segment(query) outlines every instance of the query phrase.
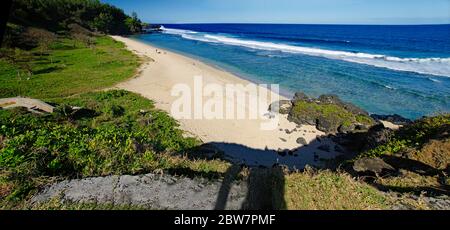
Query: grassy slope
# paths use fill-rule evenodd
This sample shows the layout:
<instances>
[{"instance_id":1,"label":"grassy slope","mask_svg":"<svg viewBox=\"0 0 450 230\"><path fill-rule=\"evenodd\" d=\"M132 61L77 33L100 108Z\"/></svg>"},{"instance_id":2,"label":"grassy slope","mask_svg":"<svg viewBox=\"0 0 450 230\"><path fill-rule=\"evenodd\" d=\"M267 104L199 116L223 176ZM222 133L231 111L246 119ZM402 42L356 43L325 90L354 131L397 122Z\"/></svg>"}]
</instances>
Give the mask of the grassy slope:
<instances>
[{"instance_id":1,"label":"grassy slope","mask_svg":"<svg viewBox=\"0 0 450 230\"><path fill-rule=\"evenodd\" d=\"M200 143L195 139L183 137L176 121L166 114L154 108L153 102L133 93L119 90L92 92L115 84L133 76L139 64L138 57L125 49L123 44L105 36L96 37L95 47L88 47L82 43L68 38L59 39L51 45L47 55L41 55L39 47L29 52L16 50L16 55L32 54L30 59L24 61L31 63L33 74L29 75L17 65L8 62L4 59L0 59L0 97L27 96L59 104L57 113L43 116L27 113L19 109L11 110L0 110L0 189L1 205L5 208L10 208L22 202L40 186L59 179L116 174L133 174L151 172L158 170L169 170L175 173L180 172L191 175L216 176L226 171L228 163L217 160L201 160L189 159L182 154ZM87 109L81 113L73 113L63 105L79 106Z\"/></svg>"},{"instance_id":2,"label":"grassy slope","mask_svg":"<svg viewBox=\"0 0 450 230\"><path fill-rule=\"evenodd\" d=\"M66 117L60 114L43 116L28 113L20 115L18 111L0 111L0 134L4 140L0 153L0 164L3 168L0 178L4 181L2 194L6 200L17 201L27 197L34 189L57 178L76 178L94 176L149 173L158 170L167 170L175 172L188 172L193 176L199 175L207 176L212 172L221 174L226 171L228 164L219 160L195 160L186 158L182 154L187 150L196 146L198 141L191 138L184 138L175 121L166 114L153 108L151 102L135 94L124 91L109 91L83 94L65 101L89 109L95 109L96 113L94 117ZM124 105L120 110L120 114L114 113L112 108L116 108L120 104ZM147 113L139 113L143 109Z\"/></svg>"},{"instance_id":3,"label":"grassy slope","mask_svg":"<svg viewBox=\"0 0 450 230\"><path fill-rule=\"evenodd\" d=\"M306 172L287 174L284 179L284 202L287 209L302 210L355 210L387 209L391 201L382 195L374 188L364 183L353 180L350 175L342 172L322 171L315 172L311 170L304 171Z\"/></svg>"},{"instance_id":4,"label":"grassy slope","mask_svg":"<svg viewBox=\"0 0 450 230\"><path fill-rule=\"evenodd\" d=\"M109 37L103 36L96 38L96 45L92 48L86 47L83 43L68 39L60 39L51 45L48 56L40 54L39 48L34 48L31 61L26 60L32 67L34 74L30 76L17 67L0 59L0 97L27 96L42 99L58 98L91 91L111 86L121 81L131 77L139 64L138 58L129 51L125 49L123 44L115 41ZM18 51L16 55L22 55Z\"/></svg>"},{"instance_id":5,"label":"grassy slope","mask_svg":"<svg viewBox=\"0 0 450 230\"><path fill-rule=\"evenodd\" d=\"M450 114L443 114L437 116L424 118L417 121L410 125L404 127L397 131L392 139L388 143L381 145L362 154L358 157L377 157L385 155L391 155L403 152L412 149L417 149L420 151L430 140L438 138L439 139L443 139L448 138L442 134L448 132L450 125ZM429 162L425 159L421 159L429 164L433 165L433 163ZM444 164L436 167L445 167L448 165Z\"/></svg>"},{"instance_id":6,"label":"grassy slope","mask_svg":"<svg viewBox=\"0 0 450 230\"><path fill-rule=\"evenodd\" d=\"M401 174L395 177L379 178L374 182L393 191L404 192L409 192L418 194L423 193L448 193L450 184L449 172L450 168L450 114L443 114L438 116L423 118L410 125L403 127L395 132L394 136L385 144L381 145L362 154L357 157L377 157L386 158L393 157L407 163L400 164Z\"/></svg>"}]
</instances>

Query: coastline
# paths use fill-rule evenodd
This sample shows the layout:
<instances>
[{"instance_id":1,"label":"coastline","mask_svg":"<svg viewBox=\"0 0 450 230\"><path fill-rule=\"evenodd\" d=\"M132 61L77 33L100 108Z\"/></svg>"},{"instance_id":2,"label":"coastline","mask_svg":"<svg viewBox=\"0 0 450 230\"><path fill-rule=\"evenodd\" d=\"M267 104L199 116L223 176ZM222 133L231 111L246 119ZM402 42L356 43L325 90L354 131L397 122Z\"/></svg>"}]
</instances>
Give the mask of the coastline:
<instances>
[{"instance_id":1,"label":"coastline","mask_svg":"<svg viewBox=\"0 0 450 230\"><path fill-rule=\"evenodd\" d=\"M206 58L198 56L177 50L170 49L166 48L146 42L145 40L141 40L132 36L127 38L134 41L145 44L159 50L169 52L183 56L202 63L220 71L228 73L241 80L248 82L246 83L261 84L267 84L260 80L255 79L251 79L251 77L245 75L236 70L231 69L231 66L226 67L220 66L220 64ZM278 94L280 96L280 100L283 100L291 98L294 96L295 92L281 87L280 86Z\"/></svg>"},{"instance_id":2,"label":"coastline","mask_svg":"<svg viewBox=\"0 0 450 230\"><path fill-rule=\"evenodd\" d=\"M276 115L279 120L276 130L260 130L260 124L266 121L259 117L255 119L178 119L181 129L199 138L202 142L213 144L234 160L249 165L259 165L270 166L276 163L280 163L299 168L307 164L314 165L322 164L314 161L318 154L320 158L329 159L333 158L339 153L333 152L322 152L317 149L320 144L315 139L325 134L312 126L299 126L287 120L287 115ZM115 87L137 93L154 101L157 108L170 113L172 103L178 98L171 96L171 90L174 85L182 83L188 85L193 88L193 76L202 76L204 84L212 83L221 85L230 84L241 84L245 85L251 82L225 71L221 70L197 60L132 39L118 36L111 36L116 40L124 43L128 49L150 61L146 61L141 67L137 76L125 82L120 83ZM282 151L293 151L296 150L296 154L288 155L281 157L278 153ZM308 145L297 144L297 139L301 137L305 139ZM329 144L333 146L332 140L325 140ZM278 94L279 100L287 99ZM233 100L224 96L223 101ZM246 111L253 108L246 107Z\"/></svg>"}]
</instances>

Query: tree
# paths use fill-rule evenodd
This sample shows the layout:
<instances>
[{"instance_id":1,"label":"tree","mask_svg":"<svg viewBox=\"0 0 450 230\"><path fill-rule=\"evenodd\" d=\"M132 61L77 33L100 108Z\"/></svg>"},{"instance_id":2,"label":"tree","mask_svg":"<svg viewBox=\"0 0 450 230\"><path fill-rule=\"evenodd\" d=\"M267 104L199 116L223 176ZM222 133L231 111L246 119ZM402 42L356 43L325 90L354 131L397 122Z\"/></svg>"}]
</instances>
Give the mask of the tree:
<instances>
[{"instance_id":1,"label":"tree","mask_svg":"<svg viewBox=\"0 0 450 230\"><path fill-rule=\"evenodd\" d=\"M128 34L141 32L141 22L136 13L132 13L131 17L125 14L123 10L111 5L103 3L98 0L14 0L10 17L10 22L19 25L42 28L54 32L63 32L68 30L68 25L75 23L91 30L96 30L104 33L119 34Z\"/></svg>"},{"instance_id":2,"label":"tree","mask_svg":"<svg viewBox=\"0 0 450 230\"><path fill-rule=\"evenodd\" d=\"M133 12L132 15L132 17L129 17L125 19L125 23L130 31L130 32L134 33L138 33L142 32L142 23L139 19L136 12Z\"/></svg>"},{"instance_id":3,"label":"tree","mask_svg":"<svg viewBox=\"0 0 450 230\"><path fill-rule=\"evenodd\" d=\"M98 16L94 18L92 24L95 29L102 32L109 33L110 31L110 25L112 24L113 18L110 14L101 12Z\"/></svg>"}]
</instances>

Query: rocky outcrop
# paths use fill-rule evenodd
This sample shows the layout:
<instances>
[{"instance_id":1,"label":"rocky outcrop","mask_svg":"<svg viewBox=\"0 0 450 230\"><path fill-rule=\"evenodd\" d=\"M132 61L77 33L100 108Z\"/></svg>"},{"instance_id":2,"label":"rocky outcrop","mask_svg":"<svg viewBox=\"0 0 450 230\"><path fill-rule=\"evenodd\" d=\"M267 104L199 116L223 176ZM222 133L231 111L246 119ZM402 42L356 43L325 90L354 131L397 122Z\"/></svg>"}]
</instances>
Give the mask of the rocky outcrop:
<instances>
[{"instance_id":1,"label":"rocky outcrop","mask_svg":"<svg viewBox=\"0 0 450 230\"><path fill-rule=\"evenodd\" d=\"M331 94L327 95L321 95L318 99L319 102L323 104L334 104L339 106L343 108L353 114L358 115L362 115L366 116L370 115L367 112L360 108L350 103L345 102L341 101L339 97L336 95Z\"/></svg>"},{"instance_id":2,"label":"rocky outcrop","mask_svg":"<svg viewBox=\"0 0 450 230\"><path fill-rule=\"evenodd\" d=\"M378 124L371 127L367 132L343 133L333 136L333 141L345 147L349 150L353 152L358 153L366 151L388 142L393 135L394 131L390 129L384 127L383 124Z\"/></svg>"},{"instance_id":3,"label":"rocky outcrop","mask_svg":"<svg viewBox=\"0 0 450 230\"><path fill-rule=\"evenodd\" d=\"M365 141L364 151L365 150L371 149L383 144L387 143L393 135L393 131L390 129L385 128L384 126L380 124L380 125L373 126L367 133Z\"/></svg>"},{"instance_id":4,"label":"rocky outcrop","mask_svg":"<svg viewBox=\"0 0 450 230\"><path fill-rule=\"evenodd\" d=\"M369 116L378 121L387 121L393 124L398 125L406 125L412 123L412 121L397 114L391 115L381 115L373 114Z\"/></svg>"},{"instance_id":5,"label":"rocky outcrop","mask_svg":"<svg viewBox=\"0 0 450 230\"><path fill-rule=\"evenodd\" d=\"M365 173L374 175L378 176L383 174L395 172L395 169L390 165L383 161L382 159L378 158L368 158L367 157L356 160L353 165L353 170L354 170L359 173Z\"/></svg>"},{"instance_id":6,"label":"rocky outcrop","mask_svg":"<svg viewBox=\"0 0 450 230\"><path fill-rule=\"evenodd\" d=\"M298 91L290 102L284 101L280 101L271 105L271 108L280 105L280 110L285 114L289 114L288 118L289 120L298 124L314 125L320 130L326 133L345 133L357 131L365 131L375 124L375 121L371 118L367 112L350 103L344 102L335 95L323 95L318 98L311 98L304 94Z\"/></svg>"}]
</instances>

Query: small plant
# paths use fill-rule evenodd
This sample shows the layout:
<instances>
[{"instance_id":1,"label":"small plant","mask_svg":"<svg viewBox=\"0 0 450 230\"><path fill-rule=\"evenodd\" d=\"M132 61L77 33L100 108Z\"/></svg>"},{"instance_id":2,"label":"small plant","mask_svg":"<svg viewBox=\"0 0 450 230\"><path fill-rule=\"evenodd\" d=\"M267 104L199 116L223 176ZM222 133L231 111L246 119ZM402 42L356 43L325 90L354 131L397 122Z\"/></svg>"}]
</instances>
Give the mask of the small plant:
<instances>
[{"instance_id":1,"label":"small plant","mask_svg":"<svg viewBox=\"0 0 450 230\"><path fill-rule=\"evenodd\" d=\"M124 108L118 105L113 104L107 107L106 108L104 112L112 116L113 117L118 117L123 115L125 111Z\"/></svg>"},{"instance_id":2,"label":"small plant","mask_svg":"<svg viewBox=\"0 0 450 230\"><path fill-rule=\"evenodd\" d=\"M392 155L403 151L409 148L414 149L421 149L423 145L432 139L437 137L443 133L449 132L450 128L450 114L444 114L436 116L423 118L403 127L396 131L394 135L388 143L379 146L361 154L358 158L363 157L378 157L384 155Z\"/></svg>"},{"instance_id":3,"label":"small plant","mask_svg":"<svg viewBox=\"0 0 450 230\"><path fill-rule=\"evenodd\" d=\"M55 115L67 118L68 117L70 117L73 113L73 108L70 106L66 104L61 104L54 108L54 111L53 111Z\"/></svg>"}]
</instances>

